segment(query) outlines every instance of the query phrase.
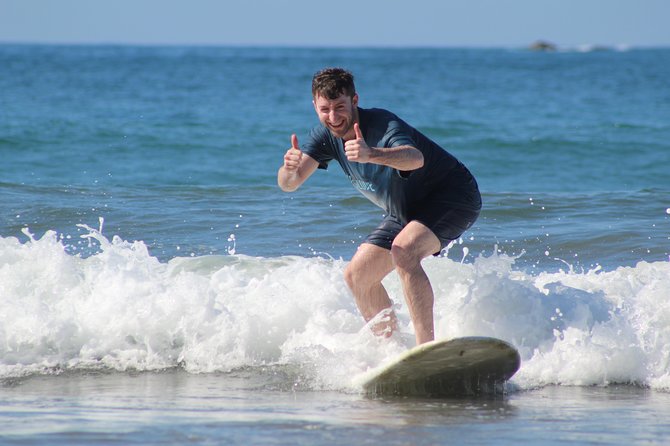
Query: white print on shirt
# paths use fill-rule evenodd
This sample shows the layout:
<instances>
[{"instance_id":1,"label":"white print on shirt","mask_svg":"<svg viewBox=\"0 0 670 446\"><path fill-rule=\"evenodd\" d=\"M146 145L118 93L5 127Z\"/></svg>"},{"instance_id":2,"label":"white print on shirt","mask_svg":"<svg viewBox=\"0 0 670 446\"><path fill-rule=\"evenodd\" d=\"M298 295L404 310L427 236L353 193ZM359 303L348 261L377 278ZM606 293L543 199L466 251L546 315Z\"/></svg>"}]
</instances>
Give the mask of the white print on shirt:
<instances>
[{"instance_id":1,"label":"white print on shirt","mask_svg":"<svg viewBox=\"0 0 670 446\"><path fill-rule=\"evenodd\" d=\"M362 191L368 191L375 192L375 190L372 183L366 181L355 179L350 176L349 177L349 178L353 186L358 189Z\"/></svg>"}]
</instances>

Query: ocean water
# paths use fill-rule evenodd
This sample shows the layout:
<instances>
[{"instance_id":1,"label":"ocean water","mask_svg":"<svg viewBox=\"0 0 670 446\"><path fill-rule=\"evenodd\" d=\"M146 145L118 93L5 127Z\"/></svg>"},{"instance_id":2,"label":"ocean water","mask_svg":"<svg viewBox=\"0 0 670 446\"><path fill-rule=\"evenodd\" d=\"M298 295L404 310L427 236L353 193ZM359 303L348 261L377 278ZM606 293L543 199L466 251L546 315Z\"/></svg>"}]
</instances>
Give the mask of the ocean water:
<instances>
[{"instance_id":1,"label":"ocean water","mask_svg":"<svg viewBox=\"0 0 670 446\"><path fill-rule=\"evenodd\" d=\"M670 305L670 49L643 49L538 53L517 49L337 49L0 45L0 444L148 444L450 444L665 444L670 435ZM337 166L318 172L298 191L289 195L276 188L276 173L293 132L303 137L317 123L310 97L310 76L323 66L345 66L355 73L362 106L392 109L463 161L479 180L485 206L476 225L439 257L424 260L434 288L437 338L478 335L502 338L518 347L523 363L502 397L436 400L365 398L352 379L413 346L413 332L396 275L384 279L400 317L401 331L390 341L375 339L364 325L341 274L361 241L383 214L350 186Z\"/></svg>"}]
</instances>

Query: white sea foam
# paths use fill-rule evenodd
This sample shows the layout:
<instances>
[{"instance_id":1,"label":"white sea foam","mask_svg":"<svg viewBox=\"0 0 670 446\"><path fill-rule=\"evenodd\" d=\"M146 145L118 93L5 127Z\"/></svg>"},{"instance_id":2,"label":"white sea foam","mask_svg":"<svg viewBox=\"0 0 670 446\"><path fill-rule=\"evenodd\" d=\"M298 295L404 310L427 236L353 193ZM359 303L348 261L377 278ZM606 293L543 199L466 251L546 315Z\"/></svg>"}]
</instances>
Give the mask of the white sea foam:
<instances>
[{"instance_id":1,"label":"white sea foam","mask_svg":"<svg viewBox=\"0 0 670 446\"><path fill-rule=\"evenodd\" d=\"M23 242L15 238L0 238L0 378L68 369L109 368L119 370L153 370L180 366L193 374L269 365L296 367L310 388L350 390L351 379L413 345L412 329L397 277L393 273L384 281L395 302L402 329L390 340L376 339L364 325L342 278L344 260L295 257L259 258L236 255L176 258L164 264L151 256L144 243L105 238L99 231L89 228L86 236L100 245L99 253L85 258L69 254L55 232ZM513 343L522 355L522 366L512 382L521 389L553 384L587 385L629 382L670 390L670 262L644 263L609 271L527 273L514 268L514 258L494 253L465 263L444 258L428 258L424 264L436 290L436 334L438 338L476 335L497 337Z\"/></svg>"}]
</instances>

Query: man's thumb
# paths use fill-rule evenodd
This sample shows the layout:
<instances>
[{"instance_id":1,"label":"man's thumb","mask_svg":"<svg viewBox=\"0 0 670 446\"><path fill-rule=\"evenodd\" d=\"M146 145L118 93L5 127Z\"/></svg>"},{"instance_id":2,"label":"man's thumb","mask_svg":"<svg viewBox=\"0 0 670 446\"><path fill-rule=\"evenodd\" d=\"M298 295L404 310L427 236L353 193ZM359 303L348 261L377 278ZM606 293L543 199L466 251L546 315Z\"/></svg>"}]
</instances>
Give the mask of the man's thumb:
<instances>
[{"instance_id":1,"label":"man's thumb","mask_svg":"<svg viewBox=\"0 0 670 446\"><path fill-rule=\"evenodd\" d=\"M299 150L298 139L296 134L292 134L291 136L291 140L292 148Z\"/></svg>"},{"instance_id":2,"label":"man's thumb","mask_svg":"<svg viewBox=\"0 0 670 446\"><path fill-rule=\"evenodd\" d=\"M356 138L357 139L363 139L363 136L358 123L354 123L354 130Z\"/></svg>"}]
</instances>

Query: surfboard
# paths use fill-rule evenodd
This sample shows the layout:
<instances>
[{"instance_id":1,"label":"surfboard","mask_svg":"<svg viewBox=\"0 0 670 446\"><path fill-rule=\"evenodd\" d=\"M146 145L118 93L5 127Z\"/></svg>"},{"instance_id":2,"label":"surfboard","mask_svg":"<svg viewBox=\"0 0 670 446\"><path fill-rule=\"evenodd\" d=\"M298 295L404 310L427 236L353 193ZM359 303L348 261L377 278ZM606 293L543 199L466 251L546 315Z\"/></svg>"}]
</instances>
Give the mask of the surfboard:
<instances>
[{"instance_id":1,"label":"surfboard","mask_svg":"<svg viewBox=\"0 0 670 446\"><path fill-rule=\"evenodd\" d=\"M443 397L448 396L494 394L503 392L505 382L511 378L520 367L520 357L518 351L510 344L499 339L488 337L464 337L448 340L436 340L415 347L400 355L389 363L371 370L356 380L366 394L377 396Z\"/></svg>"}]
</instances>

